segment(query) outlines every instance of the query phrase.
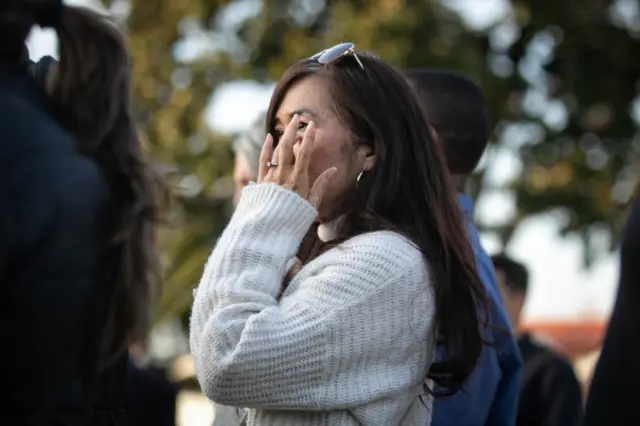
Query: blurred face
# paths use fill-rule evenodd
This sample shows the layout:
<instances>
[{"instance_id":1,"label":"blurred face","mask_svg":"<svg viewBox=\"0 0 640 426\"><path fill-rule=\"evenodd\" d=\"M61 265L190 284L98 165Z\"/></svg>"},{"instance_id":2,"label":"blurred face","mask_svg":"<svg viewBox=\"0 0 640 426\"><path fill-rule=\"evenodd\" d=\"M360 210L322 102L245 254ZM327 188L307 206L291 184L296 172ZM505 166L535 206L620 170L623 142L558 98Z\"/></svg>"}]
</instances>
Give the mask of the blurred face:
<instances>
[{"instance_id":1,"label":"blurred face","mask_svg":"<svg viewBox=\"0 0 640 426\"><path fill-rule=\"evenodd\" d=\"M496 277L503 302L507 312L513 330L517 335L519 327L521 314L524 306L525 298L525 294L521 292L516 292L510 289L506 284L506 276L503 270L496 269Z\"/></svg>"},{"instance_id":2,"label":"blurred face","mask_svg":"<svg viewBox=\"0 0 640 426\"><path fill-rule=\"evenodd\" d=\"M253 176L251 169L245 156L241 154L237 154L235 158L234 171L233 175L234 189L234 193L233 202L236 206L239 201L241 192L244 187L247 186L250 181L255 180L255 176Z\"/></svg>"},{"instance_id":3,"label":"blurred face","mask_svg":"<svg viewBox=\"0 0 640 426\"><path fill-rule=\"evenodd\" d=\"M296 112L300 115L300 127L297 137L297 141L293 148L295 158L298 154L306 126L312 120L316 126L316 133L309 171L310 187L315 181L319 175L329 168L336 167L337 171L333 176L330 188L319 208L319 219L321 223L327 222L337 217L340 213L340 207L346 195L356 189L356 180L360 172L372 169L374 158L369 147L354 147L351 141L351 135L349 129L344 126L334 111L333 106L325 80L319 77L313 76L299 81L290 88L283 99L276 114L275 135L276 142Z\"/></svg>"}]
</instances>

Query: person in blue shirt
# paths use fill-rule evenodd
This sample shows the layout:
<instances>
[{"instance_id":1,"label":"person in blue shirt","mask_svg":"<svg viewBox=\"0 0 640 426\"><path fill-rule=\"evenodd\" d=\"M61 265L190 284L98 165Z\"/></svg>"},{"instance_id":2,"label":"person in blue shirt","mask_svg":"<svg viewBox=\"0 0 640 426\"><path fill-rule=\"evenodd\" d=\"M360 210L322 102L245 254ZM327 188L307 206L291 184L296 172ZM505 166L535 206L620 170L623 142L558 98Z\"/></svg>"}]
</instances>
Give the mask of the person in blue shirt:
<instances>
[{"instance_id":1,"label":"person in blue shirt","mask_svg":"<svg viewBox=\"0 0 640 426\"><path fill-rule=\"evenodd\" d=\"M492 262L480 243L478 232L473 221L473 200L466 194L470 176L478 164L486 148L491 131L489 108L479 87L466 77L444 70L414 69L408 71L407 75L425 111L437 140L442 147L459 194L459 204L467 219L468 235L475 254L479 275L485 286L490 305L489 327L484 332L486 344L476 368L462 389L452 396L439 397L434 402L432 426L515 426L519 391L519 385L522 362L499 291Z\"/></svg>"}]
</instances>

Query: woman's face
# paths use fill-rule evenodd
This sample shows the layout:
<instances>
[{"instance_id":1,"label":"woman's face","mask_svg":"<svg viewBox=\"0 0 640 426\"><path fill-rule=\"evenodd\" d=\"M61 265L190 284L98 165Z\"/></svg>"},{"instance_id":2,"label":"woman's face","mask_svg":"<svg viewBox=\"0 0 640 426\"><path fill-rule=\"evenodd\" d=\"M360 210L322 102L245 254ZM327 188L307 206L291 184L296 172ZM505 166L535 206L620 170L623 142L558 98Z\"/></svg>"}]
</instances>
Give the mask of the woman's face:
<instances>
[{"instance_id":1,"label":"woman's face","mask_svg":"<svg viewBox=\"0 0 640 426\"><path fill-rule=\"evenodd\" d=\"M346 195L356 187L356 179L361 171L370 169L373 164L373 156L368 154L372 151L366 146L355 148L351 142L351 133L342 123L336 115L332 106L332 101L324 80L320 77L312 76L299 81L289 89L276 112L275 133L276 140L280 137L295 113L299 114L301 123L296 142L293 148L295 158L299 151L306 125L312 120L316 126L316 133L309 171L310 188L320 174L332 167L336 167L337 171L332 178L330 186L319 208L319 219L321 223L333 220L340 214L340 206Z\"/></svg>"}]
</instances>

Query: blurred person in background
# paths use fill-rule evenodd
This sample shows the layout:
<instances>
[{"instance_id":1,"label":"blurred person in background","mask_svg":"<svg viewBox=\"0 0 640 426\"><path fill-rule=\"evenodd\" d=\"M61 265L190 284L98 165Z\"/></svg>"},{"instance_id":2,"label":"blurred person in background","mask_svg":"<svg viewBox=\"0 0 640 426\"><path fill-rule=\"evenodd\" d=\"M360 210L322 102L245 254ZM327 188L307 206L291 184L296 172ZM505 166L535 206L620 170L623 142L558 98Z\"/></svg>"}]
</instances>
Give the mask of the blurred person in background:
<instances>
[{"instance_id":1,"label":"blurred person in background","mask_svg":"<svg viewBox=\"0 0 640 426\"><path fill-rule=\"evenodd\" d=\"M520 328L522 314L528 288L529 274L525 266L504 254L492 256L502 296L514 331L518 337L518 344L524 361L517 422L517 426L576 426L582 423L582 403L581 386L570 363L527 333L522 332Z\"/></svg>"},{"instance_id":2,"label":"blurred person in background","mask_svg":"<svg viewBox=\"0 0 640 426\"><path fill-rule=\"evenodd\" d=\"M640 196L636 195L631 207L631 211L626 224L622 232L620 252L620 272L618 292L602 349L591 384L586 406L584 426L623 426L640 424L640 394L636 391L640 380L640 251Z\"/></svg>"},{"instance_id":3,"label":"blurred person in background","mask_svg":"<svg viewBox=\"0 0 640 426\"><path fill-rule=\"evenodd\" d=\"M443 150L458 193L458 203L464 214L467 227L467 234L473 248L479 275L485 287L489 301L491 328L484 329L484 338L490 345L485 346L477 366L463 390L450 397L435 399L432 426L472 426L476 425L513 426L516 419L520 372L522 363L519 353L499 291L492 262L480 242L478 232L473 221L474 201L466 194L471 176L486 149L491 133L491 125L489 108L479 87L466 77L443 70L415 69L406 72L424 109L435 137Z\"/></svg>"},{"instance_id":4,"label":"blurred person in background","mask_svg":"<svg viewBox=\"0 0 640 426\"><path fill-rule=\"evenodd\" d=\"M191 317L190 342L199 381L206 396L216 402L247 409L247 425L429 425L433 392L456 392L475 367L483 346L479 323L486 317L486 302L444 157L431 136L427 122L402 73L374 56L353 51L353 44L344 43L295 64L285 72L275 90L267 115L268 135L260 159L258 183L245 187L232 219L214 249L197 290ZM308 232L318 220L323 243L302 258L302 269L286 284L287 262L295 256L305 236L320 238ZM442 345L445 355L442 361L433 363L436 341Z\"/></svg>"},{"instance_id":5,"label":"blurred person in background","mask_svg":"<svg viewBox=\"0 0 640 426\"><path fill-rule=\"evenodd\" d=\"M130 64L123 36L106 18L84 8L66 6L59 0L3 0L0 4L0 30L3 42L0 48L0 124L3 136L0 141L0 281L3 291L0 313L0 375L6 393L0 401L0 424L27 426L125 425L127 351L131 343L145 331L149 306L157 276L157 257L153 241L158 212L156 179L143 154L130 109ZM36 65L33 75L45 78L39 83L31 76L25 40L34 25L56 29L59 41L60 62L47 70L56 61L48 60Z\"/></svg>"},{"instance_id":6,"label":"blurred person in background","mask_svg":"<svg viewBox=\"0 0 640 426\"><path fill-rule=\"evenodd\" d=\"M256 182L258 175L259 159L266 135L265 126L266 112L263 112L251 123L247 130L238 135L232 142L232 147L235 155L233 176L234 188L234 192L233 201L235 207L239 201L242 190L251 182ZM213 426L236 426L242 421L243 413L239 408L218 404L214 404L214 419Z\"/></svg>"},{"instance_id":7,"label":"blurred person in background","mask_svg":"<svg viewBox=\"0 0 640 426\"><path fill-rule=\"evenodd\" d=\"M146 350L146 340L141 340L133 345L130 350L130 359L127 377L127 392L128 426L176 426L176 405L179 388L162 374L142 365Z\"/></svg>"},{"instance_id":8,"label":"blurred person in background","mask_svg":"<svg viewBox=\"0 0 640 426\"><path fill-rule=\"evenodd\" d=\"M266 135L265 128L266 113L262 113L254 120L246 131L237 136L232 143L232 147L235 155L235 159L233 176L234 186L234 195L233 200L235 206L238 203L242 189L249 184L249 182L256 181L258 174L258 168L260 155L263 143Z\"/></svg>"}]
</instances>

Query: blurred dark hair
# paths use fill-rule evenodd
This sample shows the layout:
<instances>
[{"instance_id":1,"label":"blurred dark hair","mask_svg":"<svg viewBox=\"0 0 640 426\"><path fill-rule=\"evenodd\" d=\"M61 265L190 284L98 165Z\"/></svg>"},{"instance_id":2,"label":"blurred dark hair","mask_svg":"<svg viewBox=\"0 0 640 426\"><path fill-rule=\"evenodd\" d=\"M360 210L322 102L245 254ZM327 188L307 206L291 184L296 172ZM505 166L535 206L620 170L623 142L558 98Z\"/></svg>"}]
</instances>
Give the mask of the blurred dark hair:
<instances>
[{"instance_id":1,"label":"blurred dark hair","mask_svg":"<svg viewBox=\"0 0 640 426\"><path fill-rule=\"evenodd\" d=\"M503 253L492 256L492 259L495 269L504 273L505 279L505 284L512 292L519 293L526 293L528 289L529 274L525 265L511 258Z\"/></svg>"},{"instance_id":2,"label":"blurred dark hair","mask_svg":"<svg viewBox=\"0 0 640 426\"><path fill-rule=\"evenodd\" d=\"M479 87L468 78L449 71L425 69L412 69L406 73L426 114L431 125L437 133L438 141L443 148L451 174L470 175L475 170L487 146L492 129L489 108Z\"/></svg>"},{"instance_id":3,"label":"blurred dark hair","mask_svg":"<svg viewBox=\"0 0 640 426\"><path fill-rule=\"evenodd\" d=\"M267 131L275 135L275 115L288 90L304 78L317 76L325 79L337 115L351 132L354 146L370 145L376 156L374 167L363 175L345 207L345 220L339 232L341 241L366 232L385 229L399 232L412 241L423 253L433 274L439 343L444 348L444 360L432 365L428 377L434 380L439 390L429 389L432 393L447 394L457 391L475 367L483 345L480 329L480 316L487 318L487 302L484 288L478 276L472 251L466 235L462 216L456 201L454 188L441 150L432 138L422 110L402 73L390 65L370 55L358 53L365 70L361 69L353 57L348 55L326 66L309 59L298 62L286 71L276 86L267 114ZM311 249L305 241L298 256L306 263L318 255L323 249ZM313 236L315 231L313 226L308 235Z\"/></svg>"},{"instance_id":4,"label":"blurred dark hair","mask_svg":"<svg viewBox=\"0 0 640 426\"><path fill-rule=\"evenodd\" d=\"M130 100L131 65L122 33L105 17L86 8L64 6L60 0L3 0L0 4L0 26L3 40L0 56L4 61L24 61L25 39L35 24L54 28L58 34L60 60L46 84L64 127L77 137L78 152L96 161L110 186L110 210L108 215L110 236L105 252L93 312L95 323L91 334L95 340L96 362L101 368L127 351L130 344L147 334L149 308L159 277L158 255L155 249L155 233L160 211L158 196L164 193L160 179L146 160L132 114Z\"/></svg>"}]
</instances>

